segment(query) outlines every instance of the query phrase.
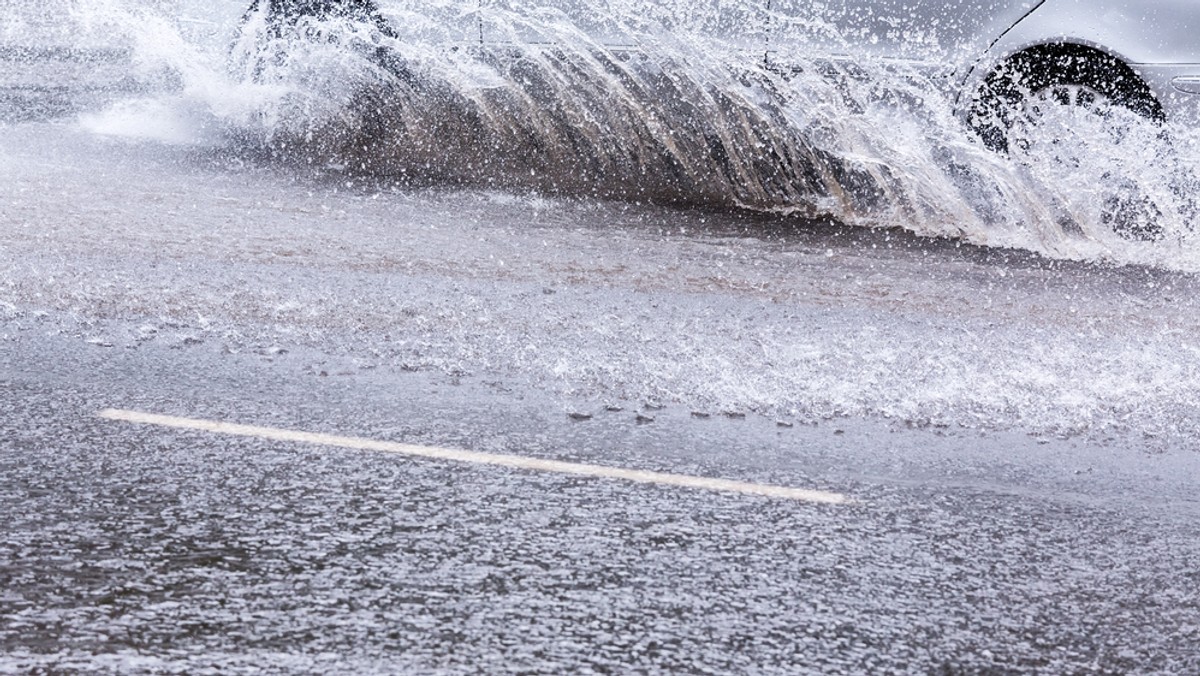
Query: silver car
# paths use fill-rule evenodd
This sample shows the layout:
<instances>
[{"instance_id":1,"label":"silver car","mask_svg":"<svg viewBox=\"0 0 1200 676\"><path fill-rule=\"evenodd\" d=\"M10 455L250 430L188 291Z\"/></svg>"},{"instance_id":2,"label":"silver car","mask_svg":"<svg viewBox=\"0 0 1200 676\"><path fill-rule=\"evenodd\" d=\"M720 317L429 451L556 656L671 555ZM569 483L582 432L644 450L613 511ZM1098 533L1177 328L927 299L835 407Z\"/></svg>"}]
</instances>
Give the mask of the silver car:
<instances>
[{"instance_id":1,"label":"silver car","mask_svg":"<svg viewBox=\"0 0 1200 676\"><path fill-rule=\"evenodd\" d=\"M989 148L1006 149L1012 120L1034 100L1087 107L1103 103L1122 106L1153 120L1196 117L1200 85L1200 3L1195 0L778 0L693 0L689 2L639 2L635 0L545 0L517 5L506 0L463 0L462 11L443 11L437 18L448 41L488 45L514 41L537 42L546 38L535 30L494 20L495 16L523 8L566 20L588 38L611 49L638 49L641 41L630 26L649 24L736 44L748 58L785 68L814 57L853 60L872 58L925 71L944 84L965 120ZM247 14L262 12L276 28L306 17L347 16L376 23L384 33L404 39L406 27L391 25L373 0L255 0ZM388 5L409 5L420 11L420 2L396 0Z\"/></svg>"}]
</instances>

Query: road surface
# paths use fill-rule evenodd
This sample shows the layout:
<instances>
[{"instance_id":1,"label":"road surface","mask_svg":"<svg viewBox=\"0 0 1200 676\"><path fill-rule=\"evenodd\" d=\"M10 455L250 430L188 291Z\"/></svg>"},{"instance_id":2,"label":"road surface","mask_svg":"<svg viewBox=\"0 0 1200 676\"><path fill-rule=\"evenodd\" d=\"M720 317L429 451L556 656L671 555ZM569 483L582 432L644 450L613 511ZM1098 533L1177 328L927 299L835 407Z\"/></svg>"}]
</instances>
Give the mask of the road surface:
<instances>
[{"instance_id":1,"label":"road surface","mask_svg":"<svg viewBox=\"0 0 1200 676\"><path fill-rule=\"evenodd\" d=\"M424 186L278 162L237 146L129 139L86 117L149 86L119 77L102 89L19 90L0 129L0 514L0 673L549 672L991 673L1189 673L1200 669L1197 358L1197 279L1187 271L1065 260L914 235L902 230L445 185Z\"/></svg>"}]
</instances>

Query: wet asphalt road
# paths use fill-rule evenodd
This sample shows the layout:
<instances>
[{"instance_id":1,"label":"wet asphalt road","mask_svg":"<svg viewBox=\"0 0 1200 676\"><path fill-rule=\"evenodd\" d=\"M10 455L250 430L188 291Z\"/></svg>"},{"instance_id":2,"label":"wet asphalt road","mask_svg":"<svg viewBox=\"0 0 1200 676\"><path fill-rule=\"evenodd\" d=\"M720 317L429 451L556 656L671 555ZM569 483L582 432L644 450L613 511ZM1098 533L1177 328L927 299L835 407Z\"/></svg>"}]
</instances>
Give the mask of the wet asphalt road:
<instances>
[{"instance_id":1,"label":"wet asphalt road","mask_svg":"<svg viewBox=\"0 0 1200 676\"><path fill-rule=\"evenodd\" d=\"M645 234L643 224L577 225L612 213L584 205L525 229L493 222L529 218L524 201L401 193L380 203L351 193L345 207L327 185L227 171L227 157L180 165L177 154L79 143L75 131L38 127L11 129L4 237L0 343L0 543L0 673L303 673L656 671L785 673L1192 672L1200 669L1197 486L1200 458L1189 445L1188 381L1178 364L1153 361L1191 321L1187 275L1052 265L897 236L806 231L789 239ZM928 343L944 350L928 363L973 365L1023 415L979 427L914 417L753 411L679 389L717 377L750 384L774 375L758 341L788 327L821 326L815 340L848 344L840 378L813 384L889 403L888 372L921 397L936 372L889 356L897 335L917 358ZM135 426L96 418L109 408L834 491L860 503L834 506L465 465ZM1022 422L1089 411L1040 403L1041 391L1012 390L1000 368L1024 349L1021 317L1041 317L1032 367L1053 394L1082 396L1055 371L1057 355L1097 348L1102 376L1112 363L1149 368L1149 398L1150 431L1170 421L1177 436L1140 438L1109 423L1107 434L1030 432ZM685 367L676 375L638 375L656 350ZM680 229L713 215L652 212ZM248 179L273 186L261 201L230 186ZM1086 375L1094 365L1074 355L1066 366ZM1002 317L1016 328L982 330ZM592 327L596 304L612 308ZM991 354L975 352L980 330Z\"/></svg>"},{"instance_id":2,"label":"wet asphalt road","mask_svg":"<svg viewBox=\"0 0 1200 676\"><path fill-rule=\"evenodd\" d=\"M1195 276L1152 270L1095 268L905 236L785 221L781 227L742 217L456 191L378 190L256 166L234 152L99 140L64 121L26 123L80 108L78 93L21 88L0 129L0 638L0 673L1200 673L1200 474L1191 337L1200 328ZM409 443L836 491L858 504L835 506L443 462L116 423L96 416L112 407Z\"/></svg>"},{"instance_id":3,"label":"wet asphalt road","mask_svg":"<svg viewBox=\"0 0 1200 676\"><path fill-rule=\"evenodd\" d=\"M419 373L331 378L306 371L313 354L237 358L171 349L115 350L29 331L10 337L0 358L0 589L0 672L484 672L645 671L821 673L905 672L1188 673L1200 667L1195 469L1192 458L1136 459L1022 438L907 430L864 422L784 429L762 420L699 419L667 408L640 426L627 410L573 423L533 392L487 393L484 387ZM355 435L845 491L862 504L833 506L516 471L132 426L97 419L96 411L111 406Z\"/></svg>"}]
</instances>

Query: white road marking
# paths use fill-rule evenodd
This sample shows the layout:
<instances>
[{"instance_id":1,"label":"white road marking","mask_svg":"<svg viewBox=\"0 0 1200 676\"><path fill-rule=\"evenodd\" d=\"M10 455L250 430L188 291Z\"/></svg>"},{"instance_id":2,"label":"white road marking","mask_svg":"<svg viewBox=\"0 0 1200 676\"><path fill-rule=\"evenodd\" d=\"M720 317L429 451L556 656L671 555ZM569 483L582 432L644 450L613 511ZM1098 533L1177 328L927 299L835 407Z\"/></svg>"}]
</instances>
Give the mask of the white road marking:
<instances>
[{"instance_id":1,"label":"white road marking","mask_svg":"<svg viewBox=\"0 0 1200 676\"><path fill-rule=\"evenodd\" d=\"M108 420L278 441L312 444L440 460L609 479L619 479L633 482L746 494L824 504L854 504L853 500L842 494L822 491L736 481L559 461L511 455L485 453L443 448L419 446L367 439L170 416L126 410L107 409L97 415Z\"/></svg>"}]
</instances>

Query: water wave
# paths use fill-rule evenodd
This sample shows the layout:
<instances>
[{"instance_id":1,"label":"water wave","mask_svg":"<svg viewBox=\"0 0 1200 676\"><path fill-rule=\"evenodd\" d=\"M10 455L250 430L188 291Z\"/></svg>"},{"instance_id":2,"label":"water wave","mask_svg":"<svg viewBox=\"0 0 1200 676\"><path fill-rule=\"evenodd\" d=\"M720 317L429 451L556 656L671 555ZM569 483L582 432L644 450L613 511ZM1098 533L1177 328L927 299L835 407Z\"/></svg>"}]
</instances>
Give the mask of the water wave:
<instances>
[{"instance_id":1,"label":"water wave","mask_svg":"<svg viewBox=\"0 0 1200 676\"><path fill-rule=\"evenodd\" d=\"M943 84L921 73L865 56L849 65L830 64L818 55L793 54L786 68L696 27L705 17L693 7L685 13L606 3L603 12L573 20L524 0L469 12L443 0L381 2L399 35L382 35L374 25L335 20L305 22L302 32L274 36L259 13L209 22L218 29L198 33L183 0L129 5L122 0L104 0L84 12L89 23L116 26L129 35L143 69L165 68L179 74L181 89L169 97L128 101L87 123L99 131L154 132L162 139L247 142L304 165L430 181L807 215L867 226L902 227L922 235L957 237L976 244L1023 248L1054 257L1155 265L1189 271L1200 269L1196 237L1197 135L1185 127L1160 127L1116 110L1106 117L1052 110L1028 142L1006 155L987 150L966 128ZM618 31L631 49L608 49L588 37L581 23L596 31ZM497 39L484 49L469 33L482 20Z\"/></svg>"}]
</instances>

